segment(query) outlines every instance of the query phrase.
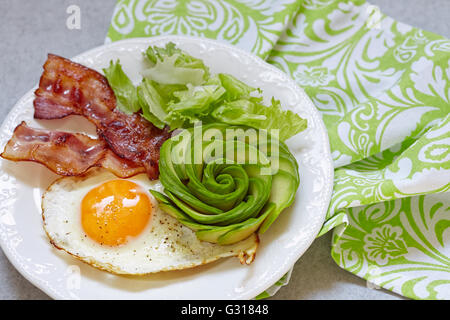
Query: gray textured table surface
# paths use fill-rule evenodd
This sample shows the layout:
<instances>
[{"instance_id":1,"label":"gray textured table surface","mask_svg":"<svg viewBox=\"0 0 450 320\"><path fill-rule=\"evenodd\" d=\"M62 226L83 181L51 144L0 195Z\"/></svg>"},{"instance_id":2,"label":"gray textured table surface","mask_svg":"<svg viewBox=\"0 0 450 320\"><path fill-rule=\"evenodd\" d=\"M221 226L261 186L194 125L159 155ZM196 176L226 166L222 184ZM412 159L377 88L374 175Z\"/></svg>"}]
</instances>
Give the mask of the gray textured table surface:
<instances>
[{"instance_id":1,"label":"gray textured table surface","mask_svg":"<svg viewBox=\"0 0 450 320\"><path fill-rule=\"evenodd\" d=\"M0 123L4 119L9 110L21 96L36 84L41 73L43 63L48 52L70 57L102 44L104 40L114 6L116 0L0 0L0 7L2 26L0 30ZM281 289L273 299L401 299L401 297L386 291L369 289L365 281L338 267L330 256L331 235L329 234L316 240L308 250L295 265L290 283ZM372 0L371 3L379 6L383 12L398 20L426 30L450 37L450 0ZM0 250L0 299L48 299L48 296L32 285L16 271ZM66 25L66 8L73 3L81 8L81 30L67 30Z\"/></svg>"}]
</instances>

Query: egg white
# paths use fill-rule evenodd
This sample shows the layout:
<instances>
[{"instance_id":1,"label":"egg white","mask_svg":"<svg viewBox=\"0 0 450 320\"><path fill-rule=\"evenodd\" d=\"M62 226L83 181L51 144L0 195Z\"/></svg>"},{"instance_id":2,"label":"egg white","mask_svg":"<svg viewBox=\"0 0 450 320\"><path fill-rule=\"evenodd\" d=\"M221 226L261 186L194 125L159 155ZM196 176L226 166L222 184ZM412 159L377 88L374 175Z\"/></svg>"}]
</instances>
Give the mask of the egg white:
<instances>
[{"instance_id":1,"label":"egg white","mask_svg":"<svg viewBox=\"0 0 450 320\"><path fill-rule=\"evenodd\" d=\"M142 233L138 236L129 240L126 244L116 247L102 245L91 239L85 233L81 224L81 202L83 198L90 190L107 181L117 179L114 175L102 169L95 169L83 176L60 178L51 185L44 194L42 200L42 214L45 232L54 246L91 265L103 270L118 274L145 274L190 268L211 262L221 258L232 256L238 256L241 262L249 264L253 261L258 243L258 237L254 235L236 244L224 246L198 240L194 232L160 209L157 202L149 192L148 195L152 202L153 210L150 222ZM149 181L146 175L143 174L127 179L136 183L146 190L152 189L162 192L163 188L159 180Z\"/></svg>"}]
</instances>

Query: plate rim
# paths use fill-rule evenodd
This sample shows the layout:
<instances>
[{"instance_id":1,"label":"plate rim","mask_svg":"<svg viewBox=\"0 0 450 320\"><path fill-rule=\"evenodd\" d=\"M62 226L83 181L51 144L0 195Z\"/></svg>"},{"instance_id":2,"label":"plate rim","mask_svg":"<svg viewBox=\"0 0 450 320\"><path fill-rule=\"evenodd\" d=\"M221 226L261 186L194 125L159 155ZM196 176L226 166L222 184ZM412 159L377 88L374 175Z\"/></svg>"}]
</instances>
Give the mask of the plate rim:
<instances>
[{"instance_id":1,"label":"plate rim","mask_svg":"<svg viewBox=\"0 0 450 320\"><path fill-rule=\"evenodd\" d=\"M264 64L270 71L289 79L290 82L294 85L304 101L308 103L311 110L322 135L321 139L325 144L325 152L324 157L328 167L323 169L327 171L326 182L327 190L323 191L326 199L324 207L311 226L313 230L314 237L310 237L302 249L289 256L286 256L284 260L289 259L289 263L284 263L276 274L278 274L277 279L269 284L261 284L254 289L254 291L263 292L273 285L276 281L288 272L311 245L316 238L325 220L328 208L330 204L333 189L334 169L329 139L326 127L322 119L320 112L306 93L287 73L266 62L266 61L252 53L235 46L216 40L191 36L163 35L163 36L131 38L103 44L78 54L70 59L74 61L93 54L98 51L107 50L111 48L119 47L124 44L143 43L153 41L169 42L170 41L197 41L211 44L216 47L220 47L246 56L259 64ZM25 268L21 266L18 260L13 256L13 252L9 250L2 233L0 233L0 246L9 261L19 273L35 286L41 290L53 299L66 299L66 296L58 292L51 284L29 272ZM4 132L7 120L12 117L14 113L19 111L18 108L28 96L32 95L38 86L36 85L20 97L7 114L0 126L0 132ZM245 296L237 294L233 299L252 299L257 295ZM0 173L5 172L0 169Z\"/></svg>"}]
</instances>

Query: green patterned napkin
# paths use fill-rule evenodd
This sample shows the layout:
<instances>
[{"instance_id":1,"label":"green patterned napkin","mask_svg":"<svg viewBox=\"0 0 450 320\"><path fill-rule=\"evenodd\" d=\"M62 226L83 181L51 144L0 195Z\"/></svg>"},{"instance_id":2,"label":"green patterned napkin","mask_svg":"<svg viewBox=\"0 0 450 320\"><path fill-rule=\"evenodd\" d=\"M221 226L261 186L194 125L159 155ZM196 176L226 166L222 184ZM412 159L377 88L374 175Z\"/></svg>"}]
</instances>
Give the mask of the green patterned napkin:
<instances>
[{"instance_id":1,"label":"green patterned napkin","mask_svg":"<svg viewBox=\"0 0 450 320\"><path fill-rule=\"evenodd\" d=\"M200 36L225 41L258 55L287 73L305 90L319 110L328 129L335 166L334 191L326 222L320 234L333 230L332 256L338 265L378 286L414 299L450 299L450 41L442 37L398 22L380 13L377 8L363 1L309 0L213 0L178 1L174 0L122 0L117 3L106 42L128 38L171 34ZM258 297L269 297L290 280L288 274Z\"/></svg>"}]
</instances>

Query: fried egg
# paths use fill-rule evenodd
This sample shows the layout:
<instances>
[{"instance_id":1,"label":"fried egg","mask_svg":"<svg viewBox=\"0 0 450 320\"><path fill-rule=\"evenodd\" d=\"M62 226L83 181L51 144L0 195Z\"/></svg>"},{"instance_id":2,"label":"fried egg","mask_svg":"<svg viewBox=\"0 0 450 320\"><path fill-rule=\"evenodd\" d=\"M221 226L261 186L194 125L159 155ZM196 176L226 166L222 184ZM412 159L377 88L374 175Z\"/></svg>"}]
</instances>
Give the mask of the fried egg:
<instances>
[{"instance_id":1,"label":"fried egg","mask_svg":"<svg viewBox=\"0 0 450 320\"><path fill-rule=\"evenodd\" d=\"M129 274L140 275L164 271L186 269L212 262L225 257L238 256L242 263L248 264L253 261L258 243L258 237L254 235L236 244L224 246L198 240L194 232L160 209L157 202L147 190L151 189L161 191L164 189L159 181L151 181L143 174L127 179L119 179L112 174L102 169L95 169L82 176L60 178L50 185L42 197L42 214L45 232L55 247L97 268L117 274Z\"/></svg>"}]
</instances>

